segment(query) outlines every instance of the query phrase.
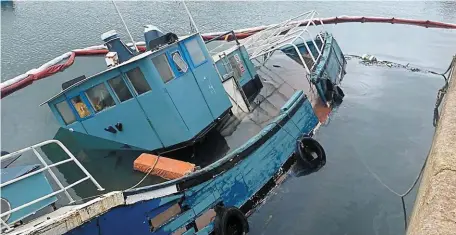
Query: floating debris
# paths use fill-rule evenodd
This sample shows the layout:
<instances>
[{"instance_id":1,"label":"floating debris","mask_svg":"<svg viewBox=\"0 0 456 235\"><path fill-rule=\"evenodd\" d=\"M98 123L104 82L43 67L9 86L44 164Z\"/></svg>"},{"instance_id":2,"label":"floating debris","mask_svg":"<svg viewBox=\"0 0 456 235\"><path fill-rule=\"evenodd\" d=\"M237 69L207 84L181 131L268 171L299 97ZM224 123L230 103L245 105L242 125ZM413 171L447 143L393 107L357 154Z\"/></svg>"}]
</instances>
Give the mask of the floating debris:
<instances>
[{"instance_id":1,"label":"floating debris","mask_svg":"<svg viewBox=\"0 0 456 235\"><path fill-rule=\"evenodd\" d=\"M405 65L389 61L378 60L375 56L367 54L363 54L362 56L356 55L345 55L346 60L350 60L354 58L360 60L360 62L358 63L368 66L373 66L373 65L377 66L381 66L391 68L402 68L408 70L412 72L418 72L436 74L441 74L436 72L415 67L410 66L410 64Z\"/></svg>"},{"instance_id":2,"label":"floating debris","mask_svg":"<svg viewBox=\"0 0 456 235\"><path fill-rule=\"evenodd\" d=\"M372 62L376 62L377 60L377 58L375 56L366 54L363 54L361 57L362 60L365 61Z\"/></svg>"}]
</instances>

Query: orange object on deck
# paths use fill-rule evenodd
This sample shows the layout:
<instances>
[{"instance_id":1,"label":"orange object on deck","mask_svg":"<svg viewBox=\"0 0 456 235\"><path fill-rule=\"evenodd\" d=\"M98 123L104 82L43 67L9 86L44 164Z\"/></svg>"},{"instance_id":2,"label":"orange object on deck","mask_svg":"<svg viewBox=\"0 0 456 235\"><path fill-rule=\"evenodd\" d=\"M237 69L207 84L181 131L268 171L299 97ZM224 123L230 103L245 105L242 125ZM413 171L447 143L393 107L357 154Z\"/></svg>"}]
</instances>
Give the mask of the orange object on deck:
<instances>
[{"instance_id":1,"label":"orange object on deck","mask_svg":"<svg viewBox=\"0 0 456 235\"><path fill-rule=\"evenodd\" d=\"M150 174L162 177L162 178L170 180L173 179L180 178L189 173L193 172L195 169L195 164L190 163L172 159L164 157L160 157L155 155L143 153L134 161L134 169L142 172L146 173L150 172Z\"/></svg>"}]
</instances>

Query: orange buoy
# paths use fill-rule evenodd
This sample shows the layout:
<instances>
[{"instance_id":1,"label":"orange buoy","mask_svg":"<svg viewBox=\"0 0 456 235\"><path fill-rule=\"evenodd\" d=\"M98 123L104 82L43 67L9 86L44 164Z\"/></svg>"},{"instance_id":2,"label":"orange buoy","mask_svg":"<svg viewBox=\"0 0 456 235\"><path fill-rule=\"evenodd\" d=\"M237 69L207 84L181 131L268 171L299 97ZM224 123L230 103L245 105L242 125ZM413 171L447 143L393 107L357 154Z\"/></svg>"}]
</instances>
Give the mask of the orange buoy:
<instances>
[{"instance_id":1,"label":"orange buoy","mask_svg":"<svg viewBox=\"0 0 456 235\"><path fill-rule=\"evenodd\" d=\"M143 153L134 161L134 170L140 171L146 173L150 172L149 174L155 175L169 180L180 178L190 173L195 171L195 164L177 160L155 155Z\"/></svg>"}]
</instances>

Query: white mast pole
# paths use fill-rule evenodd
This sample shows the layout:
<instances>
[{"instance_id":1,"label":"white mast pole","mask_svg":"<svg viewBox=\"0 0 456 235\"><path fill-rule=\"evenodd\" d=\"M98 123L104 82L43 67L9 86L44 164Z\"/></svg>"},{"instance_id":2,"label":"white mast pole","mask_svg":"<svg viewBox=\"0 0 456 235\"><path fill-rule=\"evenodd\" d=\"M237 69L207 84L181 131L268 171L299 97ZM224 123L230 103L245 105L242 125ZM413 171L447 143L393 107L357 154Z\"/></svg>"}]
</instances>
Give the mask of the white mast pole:
<instances>
[{"instance_id":1,"label":"white mast pole","mask_svg":"<svg viewBox=\"0 0 456 235\"><path fill-rule=\"evenodd\" d=\"M116 4L114 0L112 0L112 2L124 26L125 27L128 34L137 52L139 52L139 50L127 26L119 10L118 9Z\"/></svg>"},{"instance_id":2,"label":"white mast pole","mask_svg":"<svg viewBox=\"0 0 456 235\"><path fill-rule=\"evenodd\" d=\"M185 3L185 0L182 0L183 4L188 15L192 25L196 31L196 32L200 32L199 31L196 25L190 12Z\"/></svg>"}]
</instances>

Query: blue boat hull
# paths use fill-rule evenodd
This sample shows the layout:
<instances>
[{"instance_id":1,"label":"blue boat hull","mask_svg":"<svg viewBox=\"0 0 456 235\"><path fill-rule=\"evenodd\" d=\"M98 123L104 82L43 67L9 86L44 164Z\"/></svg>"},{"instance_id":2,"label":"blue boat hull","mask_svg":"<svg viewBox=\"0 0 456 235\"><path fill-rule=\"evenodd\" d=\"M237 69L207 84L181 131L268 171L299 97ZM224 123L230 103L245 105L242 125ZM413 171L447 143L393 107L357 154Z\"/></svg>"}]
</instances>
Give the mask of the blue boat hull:
<instances>
[{"instance_id":1,"label":"blue boat hull","mask_svg":"<svg viewBox=\"0 0 456 235\"><path fill-rule=\"evenodd\" d=\"M337 42L331 34L326 33L324 46L322 51L322 55L318 58L318 53L311 41L305 42L311 51L310 53L317 59L316 64L311 72L311 80L317 88L319 96L323 102L328 102L328 101L325 95L328 91L328 83L330 83L334 86L339 85L345 74L345 70L347 62ZM288 46L281 49L284 53L297 62L301 64L302 63L295 49L291 46ZM304 42L296 45L302 55L308 53ZM321 45L321 41L317 39L316 44L320 47Z\"/></svg>"},{"instance_id":2,"label":"blue boat hull","mask_svg":"<svg viewBox=\"0 0 456 235\"><path fill-rule=\"evenodd\" d=\"M296 140L304 134L311 134L319 122L313 111L312 106L303 92L297 92L282 109L282 113L269 125L247 143L236 151L201 171L191 176L162 184L125 192L126 198L137 196L175 184L179 192L164 197L140 201L133 204L115 208L83 225L69 232L68 234L152 234L169 234L189 226L197 220L199 216L219 205L240 207L245 214L255 205L254 194L265 191L261 188L274 186L274 179L283 172L281 167L288 166L296 148ZM157 228L152 228L150 220L173 206L179 201L182 212ZM213 229L213 223L211 222L204 227L200 228L198 234L209 234Z\"/></svg>"},{"instance_id":3,"label":"blue boat hull","mask_svg":"<svg viewBox=\"0 0 456 235\"><path fill-rule=\"evenodd\" d=\"M216 215L214 208L220 205L239 208L245 216L250 214L258 203L273 187L281 182L281 175L286 172L293 162L298 138L305 134L312 135L319 122L314 105L302 91L298 91L281 107L279 115L246 143L216 162L189 176L155 185L122 192L126 201L125 205L116 207L72 230L67 234L208 234L214 231L214 221L210 219ZM335 86L339 85L345 73L346 62L337 43L330 34L326 34L325 46L310 75L312 83L316 85L319 98L326 103L327 83L329 82ZM174 192L156 195L173 187ZM290 58L294 57L283 50Z\"/></svg>"}]
</instances>

